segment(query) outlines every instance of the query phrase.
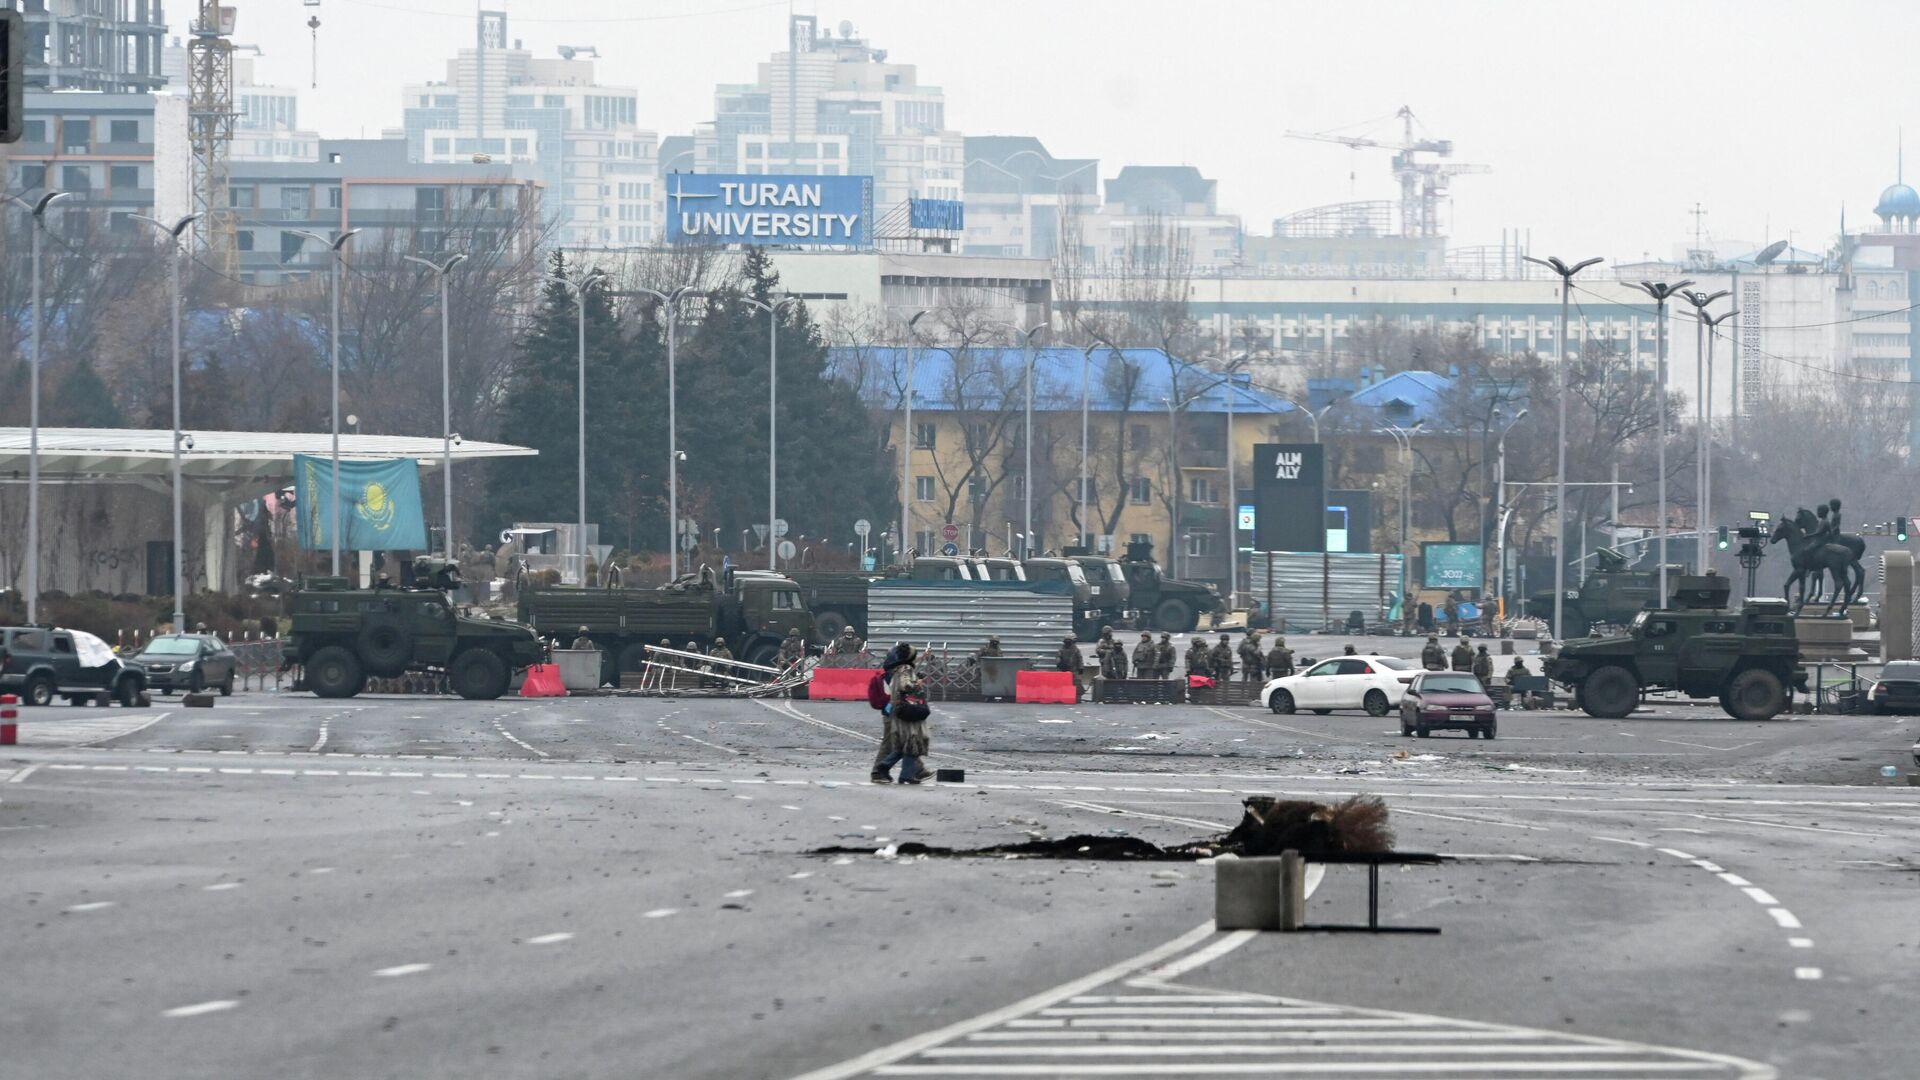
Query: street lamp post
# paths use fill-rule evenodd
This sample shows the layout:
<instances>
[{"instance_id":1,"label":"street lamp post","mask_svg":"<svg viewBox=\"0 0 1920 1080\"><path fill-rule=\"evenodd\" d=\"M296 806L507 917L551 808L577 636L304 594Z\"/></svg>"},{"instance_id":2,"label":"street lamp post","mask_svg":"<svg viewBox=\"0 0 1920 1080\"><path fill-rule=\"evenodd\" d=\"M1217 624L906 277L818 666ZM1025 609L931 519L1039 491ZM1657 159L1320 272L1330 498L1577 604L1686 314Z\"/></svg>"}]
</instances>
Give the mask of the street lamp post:
<instances>
[{"instance_id":1,"label":"street lamp post","mask_svg":"<svg viewBox=\"0 0 1920 1080\"><path fill-rule=\"evenodd\" d=\"M174 627L176 633L185 633L183 550L184 541L183 508L181 388L182 376L182 321L180 279L181 236L201 215L196 213L184 216L170 225L145 215L130 215L135 219L149 224L163 233L168 243L172 360L172 482Z\"/></svg>"},{"instance_id":2,"label":"street lamp post","mask_svg":"<svg viewBox=\"0 0 1920 1080\"><path fill-rule=\"evenodd\" d=\"M774 523L777 519L777 358L778 313L783 306L801 302L801 297L788 297L765 303L753 297L742 296L743 302L767 312L769 317L769 453L768 536L767 545L769 570L777 569L778 538L775 534Z\"/></svg>"},{"instance_id":3,"label":"street lamp post","mask_svg":"<svg viewBox=\"0 0 1920 1080\"><path fill-rule=\"evenodd\" d=\"M340 451L340 365L339 360L340 284L345 244L361 230L350 229L330 237L306 230L288 230L291 234L316 241L330 250L332 257L330 264L330 289L331 449L332 493L330 514L331 572L336 578L341 574L342 514Z\"/></svg>"},{"instance_id":4,"label":"street lamp post","mask_svg":"<svg viewBox=\"0 0 1920 1080\"><path fill-rule=\"evenodd\" d=\"M638 288L638 292L653 296L666 307L667 333L669 428L669 482L670 580L678 577L678 558L680 539L680 524L677 512L677 475L680 456L677 444L676 357L679 302L696 290L690 283L667 293L648 288ZM771 545L772 522L768 522ZM584 509L582 527L584 543ZM584 477L584 455L581 472Z\"/></svg>"},{"instance_id":5,"label":"street lamp post","mask_svg":"<svg viewBox=\"0 0 1920 1080\"><path fill-rule=\"evenodd\" d=\"M1658 412L1657 479L1658 520L1656 525L1658 541L1658 603L1668 603L1667 578L1667 543L1668 519L1666 485L1667 394L1666 327L1666 309L1669 298L1694 283L1689 279L1674 284L1642 281L1633 284L1655 300L1657 309L1657 368L1656 407Z\"/></svg>"},{"instance_id":6,"label":"street lamp post","mask_svg":"<svg viewBox=\"0 0 1920 1080\"><path fill-rule=\"evenodd\" d=\"M453 436L451 424L449 282L450 272L468 257L463 254L454 254L439 263L412 255L402 256L407 260L424 266L435 273L438 278L442 347L443 475L443 517L445 553L450 560L454 552L453 485L453 469L451 452Z\"/></svg>"},{"instance_id":7,"label":"street lamp post","mask_svg":"<svg viewBox=\"0 0 1920 1080\"><path fill-rule=\"evenodd\" d=\"M1713 386L1715 341L1718 336L1718 326L1738 314L1738 309L1731 309L1717 317L1704 317L1707 333L1707 349L1705 391L1708 427L1711 422L1711 401ZM1712 503L1713 477L1711 450L1711 435L1706 441L1702 484L1703 488L1702 507L1710 507ZM1737 416L1737 402L1730 404L1730 415ZM1703 534L1702 545L1712 559L1712 549L1705 547L1705 539Z\"/></svg>"},{"instance_id":8,"label":"street lamp post","mask_svg":"<svg viewBox=\"0 0 1920 1080\"><path fill-rule=\"evenodd\" d=\"M1529 410L1523 408L1503 427L1496 444L1496 478L1494 522L1498 531L1496 538L1496 551L1497 595L1500 601L1500 616L1505 617L1505 602L1507 587L1505 559L1506 537L1506 502L1505 487L1506 439L1511 430L1529 414Z\"/></svg>"},{"instance_id":9,"label":"street lamp post","mask_svg":"<svg viewBox=\"0 0 1920 1080\"><path fill-rule=\"evenodd\" d=\"M1707 520L1711 510L1708 498L1707 465L1709 450L1708 428L1711 418L1711 404L1708 398L1708 372L1705 348L1709 316L1706 309L1716 301L1731 295L1729 290L1721 290L1710 294L1697 290L1690 290L1682 294L1684 299L1695 308L1696 334L1696 464L1695 477L1697 532L1697 567L1702 570L1709 565L1710 555L1707 534Z\"/></svg>"},{"instance_id":10,"label":"street lamp post","mask_svg":"<svg viewBox=\"0 0 1920 1080\"><path fill-rule=\"evenodd\" d=\"M602 282L606 275L596 270L574 280L560 275L549 275L548 280L563 287L575 300L577 316L577 532L575 543L580 549L579 582L585 586L587 501L586 462L586 314L588 292L593 286Z\"/></svg>"},{"instance_id":11,"label":"street lamp post","mask_svg":"<svg viewBox=\"0 0 1920 1080\"><path fill-rule=\"evenodd\" d=\"M43 324L41 264L47 210L55 201L70 196L68 192L48 191L32 204L14 195L4 196L29 211L33 219L30 266L32 321L31 339L29 485L28 530L25 574L27 620L29 624L37 623L39 523L39 412L40 371L43 364ZM177 567L180 555L176 549L174 556Z\"/></svg>"},{"instance_id":12,"label":"street lamp post","mask_svg":"<svg viewBox=\"0 0 1920 1080\"><path fill-rule=\"evenodd\" d=\"M1033 427L1033 383L1036 363L1035 336L1048 327L1043 322L1024 331L1023 341L1025 365L1024 372L1024 431L1023 446L1024 460L1023 484L1024 508L1022 558L1030 556L1033 530L1033 462L1032 449Z\"/></svg>"},{"instance_id":13,"label":"street lamp post","mask_svg":"<svg viewBox=\"0 0 1920 1080\"><path fill-rule=\"evenodd\" d=\"M1391 435L1400 449L1403 466L1403 490L1401 504L1401 524L1400 549L1402 557L1400 580L1401 607L1404 618L1409 606L1407 571L1407 549L1410 531L1410 493L1412 468L1410 459L1411 439L1414 432L1424 425L1424 417L1405 428L1389 424L1377 430Z\"/></svg>"},{"instance_id":14,"label":"street lamp post","mask_svg":"<svg viewBox=\"0 0 1920 1080\"><path fill-rule=\"evenodd\" d=\"M912 425L912 408L915 384L917 351L917 323L931 312L923 309L911 316L907 324L907 363L906 380L903 389L903 428L901 446L901 505L900 534L895 547L896 558L901 560L911 536L910 522L911 506L911 458L914 441Z\"/></svg>"},{"instance_id":15,"label":"street lamp post","mask_svg":"<svg viewBox=\"0 0 1920 1080\"><path fill-rule=\"evenodd\" d=\"M1307 417L1310 421L1312 433L1312 439L1315 444L1320 443L1320 419L1333 407L1331 403L1323 407L1317 412L1310 410L1300 403L1290 398L1269 391L1265 391L1269 396L1286 403Z\"/></svg>"},{"instance_id":16,"label":"street lamp post","mask_svg":"<svg viewBox=\"0 0 1920 1080\"><path fill-rule=\"evenodd\" d=\"M1573 277L1582 270L1604 261L1598 256L1569 265L1554 256L1544 260L1522 255L1523 260L1547 267L1562 278L1562 299L1558 332L1557 394L1558 400L1557 460L1555 488L1555 571L1552 633L1557 637L1562 635L1564 608L1565 580L1568 566L1565 531L1566 519L1567 399L1568 395L1569 327L1568 311Z\"/></svg>"},{"instance_id":17,"label":"street lamp post","mask_svg":"<svg viewBox=\"0 0 1920 1080\"><path fill-rule=\"evenodd\" d=\"M1081 539L1090 534L1089 503L1090 433L1090 399L1091 373L1090 356L1095 347L1104 347L1115 357L1121 357L1121 351L1109 341L1096 335L1095 342L1083 349L1081 417L1081 442L1078 502ZM1177 561L1177 552L1173 552L1168 559L1171 566ZM1119 439L1124 440L1125 434L1120 432Z\"/></svg>"}]
</instances>

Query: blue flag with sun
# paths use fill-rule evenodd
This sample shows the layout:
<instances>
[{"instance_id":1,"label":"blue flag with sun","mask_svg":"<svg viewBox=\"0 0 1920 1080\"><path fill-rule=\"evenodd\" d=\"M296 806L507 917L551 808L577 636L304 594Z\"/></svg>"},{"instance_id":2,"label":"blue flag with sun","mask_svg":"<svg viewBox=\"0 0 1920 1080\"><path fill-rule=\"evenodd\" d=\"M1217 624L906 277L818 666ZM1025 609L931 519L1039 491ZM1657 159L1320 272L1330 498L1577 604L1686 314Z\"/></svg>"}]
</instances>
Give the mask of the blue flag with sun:
<instances>
[{"instance_id":1,"label":"blue flag with sun","mask_svg":"<svg viewBox=\"0 0 1920 1080\"><path fill-rule=\"evenodd\" d=\"M342 550L359 551L424 551L428 548L417 462L409 458L379 461L341 461L340 466ZM330 550L333 544L333 465L330 457L295 455L294 466L300 547L309 550Z\"/></svg>"}]
</instances>

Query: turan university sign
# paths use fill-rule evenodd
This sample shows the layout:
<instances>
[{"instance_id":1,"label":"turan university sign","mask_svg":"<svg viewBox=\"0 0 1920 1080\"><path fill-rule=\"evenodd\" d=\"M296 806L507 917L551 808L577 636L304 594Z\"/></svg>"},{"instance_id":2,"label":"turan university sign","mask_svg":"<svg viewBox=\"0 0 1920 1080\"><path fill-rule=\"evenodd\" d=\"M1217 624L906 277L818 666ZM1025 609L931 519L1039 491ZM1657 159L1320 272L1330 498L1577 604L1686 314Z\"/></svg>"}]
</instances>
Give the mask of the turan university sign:
<instances>
[{"instance_id":1,"label":"turan university sign","mask_svg":"<svg viewBox=\"0 0 1920 1080\"><path fill-rule=\"evenodd\" d=\"M677 173L667 177L668 242L677 243L870 247L872 187L868 177L734 175Z\"/></svg>"}]
</instances>

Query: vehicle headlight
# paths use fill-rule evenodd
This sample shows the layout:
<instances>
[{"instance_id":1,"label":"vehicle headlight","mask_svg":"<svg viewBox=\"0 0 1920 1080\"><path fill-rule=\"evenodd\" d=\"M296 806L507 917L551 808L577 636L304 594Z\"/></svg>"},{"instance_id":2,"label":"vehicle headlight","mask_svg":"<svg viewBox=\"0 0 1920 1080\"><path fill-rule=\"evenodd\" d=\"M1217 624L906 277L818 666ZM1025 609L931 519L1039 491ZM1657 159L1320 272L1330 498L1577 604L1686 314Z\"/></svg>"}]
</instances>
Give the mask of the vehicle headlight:
<instances>
[{"instance_id":1,"label":"vehicle headlight","mask_svg":"<svg viewBox=\"0 0 1920 1080\"><path fill-rule=\"evenodd\" d=\"M183 672L190 671L194 668L196 661L193 660L189 660L182 663L178 666L178 670Z\"/></svg>"}]
</instances>

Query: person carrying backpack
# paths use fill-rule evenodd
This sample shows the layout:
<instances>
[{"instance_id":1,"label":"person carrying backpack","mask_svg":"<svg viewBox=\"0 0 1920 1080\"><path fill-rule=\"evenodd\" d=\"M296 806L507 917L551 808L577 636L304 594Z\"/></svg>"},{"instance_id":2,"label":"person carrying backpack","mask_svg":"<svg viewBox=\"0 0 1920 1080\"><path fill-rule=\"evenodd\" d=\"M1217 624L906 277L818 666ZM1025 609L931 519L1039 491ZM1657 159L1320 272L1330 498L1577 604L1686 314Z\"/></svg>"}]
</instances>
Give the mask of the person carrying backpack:
<instances>
[{"instance_id":1,"label":"person carrying backpack","mask_svg":"<svg viewBox=\"0 0 1920 1080\"><path fill-rule=\"evenodd\" d=\"M892 765L899 761L897 724L893 715L891 690L889 684L892 674L903 665L911 666L914 656L912 646L902 641L889 651L883 663L882 671L874 674L868 683L868 699L870 707L881 712L883 725L882 735L870 773L871 782L877 784L889 784L893 782L891 771Z\"/></svg>"}]
</instances>

